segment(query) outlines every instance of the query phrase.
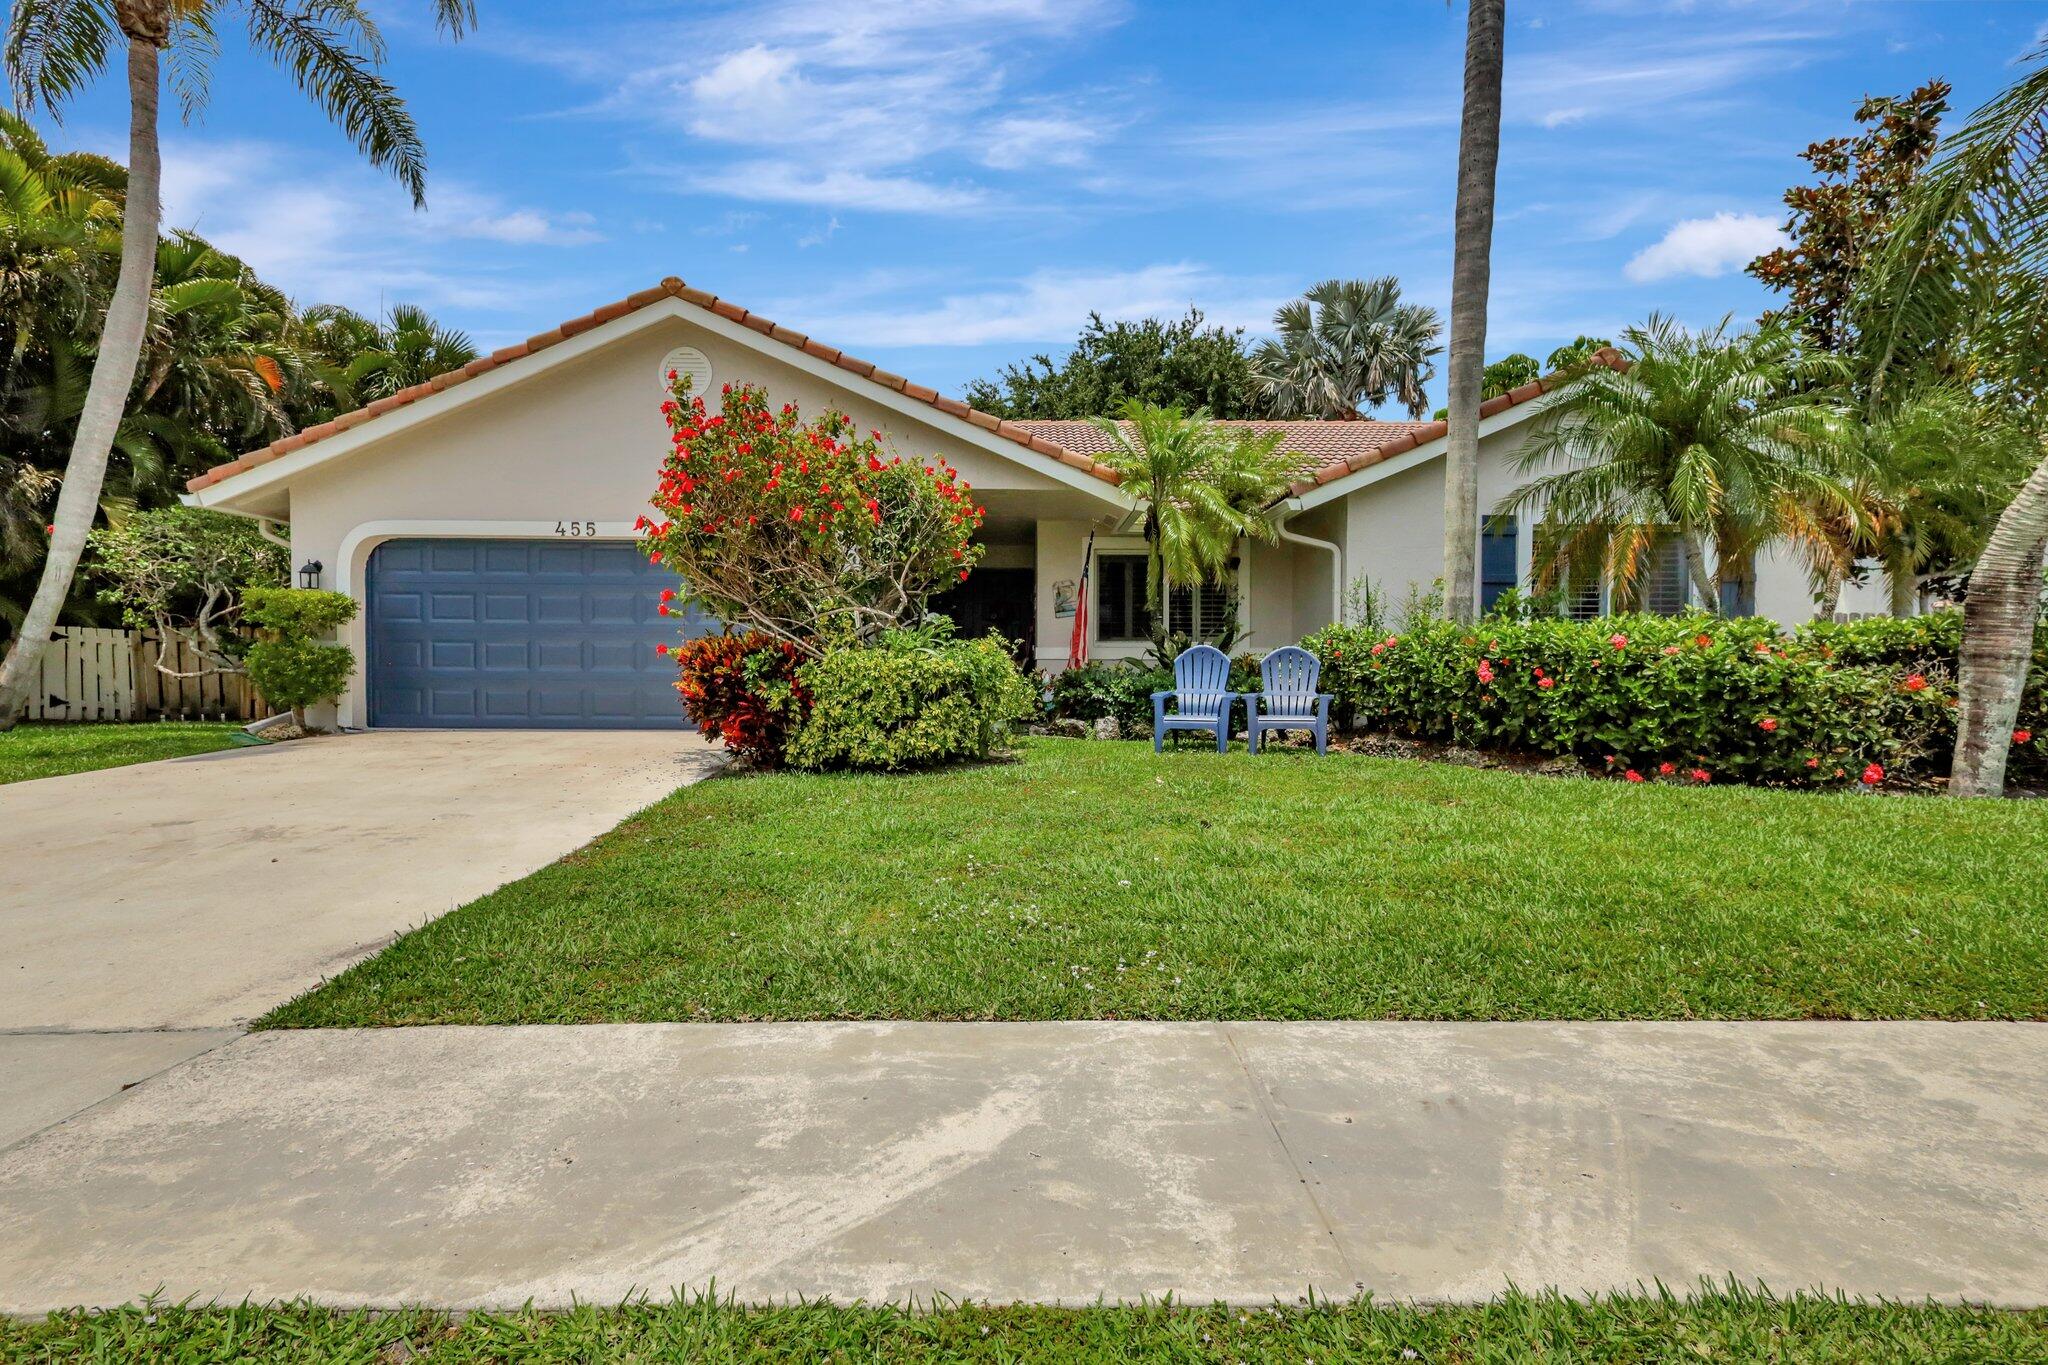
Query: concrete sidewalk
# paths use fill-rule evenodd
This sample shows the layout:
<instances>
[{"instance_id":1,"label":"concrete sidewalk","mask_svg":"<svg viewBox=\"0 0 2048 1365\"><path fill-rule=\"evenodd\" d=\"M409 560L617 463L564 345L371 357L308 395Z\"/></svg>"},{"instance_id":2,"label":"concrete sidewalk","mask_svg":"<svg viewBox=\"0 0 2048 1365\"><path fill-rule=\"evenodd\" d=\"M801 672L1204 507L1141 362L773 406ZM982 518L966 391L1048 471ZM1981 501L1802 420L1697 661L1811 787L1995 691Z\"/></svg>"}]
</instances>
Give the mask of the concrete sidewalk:
<instances>
[{"instance_id":1,"label":"concrete sidewalk","mask_svg":"<svg viewBox=\"0 0 2048 1365\"><path fill-rule=\"evenodd\" d=\"M1994 1024L1075 1024L686 1025L421 1029L256 1034L227 1043L0 1155L0 1310L121 1302L160 1287L170 1299L310 1296L334 1304L557 1305L710 1284L744 1298L961 1296L1071 1302L1167 1293L1258 1302L1305 1292L1483 1300L1512 1282L1582 1291L1729 1274L1790 1289L2048 1303L2048 1026Z\"/></svg>"}]
</instances>

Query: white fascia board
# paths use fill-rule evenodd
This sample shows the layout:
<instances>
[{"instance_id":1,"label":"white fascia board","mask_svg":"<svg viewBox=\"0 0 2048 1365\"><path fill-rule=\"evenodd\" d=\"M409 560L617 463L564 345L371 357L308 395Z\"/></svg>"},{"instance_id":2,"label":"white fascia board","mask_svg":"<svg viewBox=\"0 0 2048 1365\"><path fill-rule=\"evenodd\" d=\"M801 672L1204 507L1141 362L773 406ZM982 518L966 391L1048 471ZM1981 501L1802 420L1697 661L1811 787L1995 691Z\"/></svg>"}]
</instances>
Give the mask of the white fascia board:
<instances>
[{"instance_id":1,"label":"white fascia board","mask_svg":"<svg viewBox=\"0 0 2048 1365\"><path fill-rule=\"evenodd\" d=\"M1401 473L1441 456L1447 451L1447 435L1310 490L1284 502L1295 510L1306 510L1336 500L1378 481ZM1483 439L1534 416L1543 404L1540 397L1513 406L1482 420L1479 427L1479 438Z\"/></svg>"}]
</instances>

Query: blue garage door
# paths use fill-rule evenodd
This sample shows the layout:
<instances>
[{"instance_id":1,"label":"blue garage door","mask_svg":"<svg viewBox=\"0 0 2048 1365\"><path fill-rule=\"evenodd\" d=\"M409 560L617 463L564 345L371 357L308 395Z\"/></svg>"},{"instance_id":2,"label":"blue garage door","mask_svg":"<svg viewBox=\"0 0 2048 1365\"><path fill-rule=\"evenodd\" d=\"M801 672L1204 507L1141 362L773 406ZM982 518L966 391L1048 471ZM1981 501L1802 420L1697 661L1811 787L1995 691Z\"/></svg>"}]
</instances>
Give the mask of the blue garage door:
<instances>
[{"instance_id":1,"label":"blue garage door","mask_svg":"<svg viewBox=\"0 0 2048 1365\"><path fill-rule=\"evenodd\" d=\"M460 539L406 539L386 542L373 551L368 570L369 708L371 725L407 727L595 728L687 728L669 660L655 653L656 644L717 631L710 618L663 616L656 611L660 591L676 582L671 572L651 566L631 543Z\"/></svg>"}]
</instances>

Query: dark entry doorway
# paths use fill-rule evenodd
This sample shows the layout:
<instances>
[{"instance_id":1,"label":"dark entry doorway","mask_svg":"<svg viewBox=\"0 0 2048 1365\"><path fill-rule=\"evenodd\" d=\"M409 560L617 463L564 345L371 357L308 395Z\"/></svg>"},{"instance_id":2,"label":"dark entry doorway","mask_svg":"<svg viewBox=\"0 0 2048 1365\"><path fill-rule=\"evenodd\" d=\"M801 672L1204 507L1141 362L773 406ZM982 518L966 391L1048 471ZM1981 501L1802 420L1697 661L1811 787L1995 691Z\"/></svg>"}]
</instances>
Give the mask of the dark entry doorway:
<instances>
[{"instance_id":1,"label":"dark entry doorway","mask_svg":"<svg viewBox=\"0 0 2048 1365\"><path fill-rule=\"evenodd\" d=\"M961 637L972 638L995 633L1016 644L1027 658L1035 647L1035 571L1027 568L982 568L974 570L966 582L930 600L931 610L951 617Z\"/></svg>"}]
</instances>

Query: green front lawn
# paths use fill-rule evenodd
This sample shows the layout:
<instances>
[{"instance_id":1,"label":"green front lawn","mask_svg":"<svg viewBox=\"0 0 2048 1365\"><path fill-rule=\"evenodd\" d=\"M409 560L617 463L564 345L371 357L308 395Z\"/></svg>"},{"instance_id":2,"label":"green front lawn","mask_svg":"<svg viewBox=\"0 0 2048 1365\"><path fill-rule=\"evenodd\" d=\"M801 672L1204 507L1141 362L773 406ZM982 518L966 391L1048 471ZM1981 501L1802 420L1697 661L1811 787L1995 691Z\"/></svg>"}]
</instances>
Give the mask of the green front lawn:
<instances>
[{"instance_id":1,"label":"green front lawn","mask_svg":"<svg viewBox=\"0 0 2048 1365\"><path fill-rule=\"evenodd\" d=\"M186 722L147 722L131 724L103 723L58 724L24 723L0 735L0 784L82 772L210 752L229 747L241 728L235 724Z\"/></svg>"},{"instance_id":2,"label":"green front lawn","mask_svg":"<svg viewBox=\"0 0 2048 1365\"><path fill-rule=\"evenodd\" d=\"M570 857L432 922L262 1021L269 1026L834 1018L1025 1019L2048 1018L2048 942L2039 888L2048 885L2048 802L1977 802L1560 780L1346 755L1153 753L1139 744L1031 741L1021 760L912 776L723 777L677 792Z\"/></svg>"},{"instance_id":3,"label":"green front lawn","mask_svg":"<svg viewBox=\"0 0 2048 1365\"><path fill-rule=\"evenodd\" d=\"M1313 1362L1668 1361L1859 1365L1869 1362L2048 1362L2048 1312L1857 1302L1729 1289L1690 1296L1644 1295L1584 1301L1513 1293L1487 1305L1431 1307L1354 1302L1250 1309L1152 1304L1126 1307L948 1306L929 1312L820 1303L752 1308L701 1299L546 1313L337 1312L303 1305L188 1308L154 1304L97 1314L64 1314L39 1323L0 1319L0 1363L126 1360L302 1362L581 1362L603 1360L870 1362Z\"/></svg>"}]
</instances>

